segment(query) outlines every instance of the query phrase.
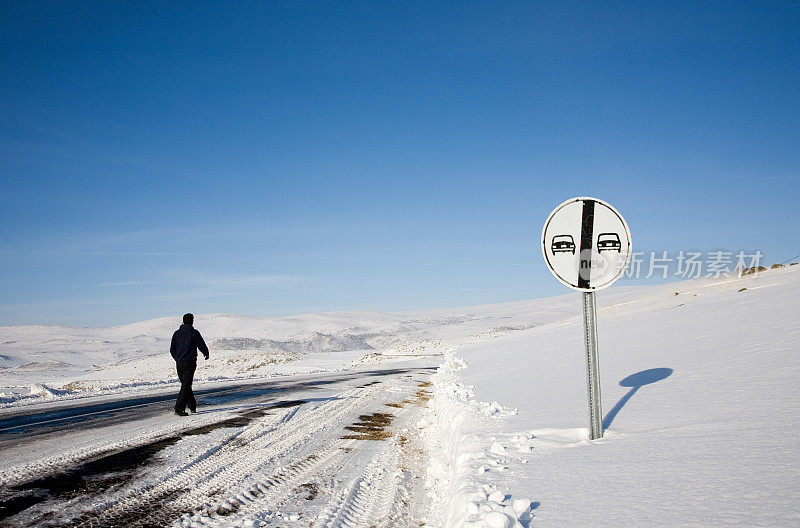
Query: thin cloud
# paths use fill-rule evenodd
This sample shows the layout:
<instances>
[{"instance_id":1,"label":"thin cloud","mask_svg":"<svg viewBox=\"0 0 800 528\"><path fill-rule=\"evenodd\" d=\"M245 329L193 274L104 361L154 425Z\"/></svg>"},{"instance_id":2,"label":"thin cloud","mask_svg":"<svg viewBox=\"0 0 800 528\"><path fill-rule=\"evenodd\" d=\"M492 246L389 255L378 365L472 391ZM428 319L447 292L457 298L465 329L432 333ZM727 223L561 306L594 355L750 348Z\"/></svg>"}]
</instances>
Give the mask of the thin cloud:
<instances>
[{"instance_id":1,"label":"thin cloud","mask_svg":"<svg viewBox=\"0 0 800 528\"><path fill-rule=\"evenodd\" d=\"M203 287L216 289L249 288L261 286L270 286L291 284L295 283L308 281L308 278L294 275L282 274L226 274L202 272L191 272L180 272L178 278L185 282L194 283Z\"/></svg>"},{"instance_id":2,"label":"thin cloud","mask_svg":"<svg viewBox=\"0 0 800 528\"><path fill-rule=\"evenodd\" d=\"M256 253L221 252L158 252L136 251L102 251L88 250L84 251L72 250L0 250L0 255L60 255L83 256L115 256L138 257L216 257L262 259L289 261L318 262L386 263L393 264L467 264L471 263L496 266L527 267L531 265L531 261L488 261L475 258L418 258L396 257L378 257L358 256L352 257L317 255L270 254Z\"/></svg>"},{"instance_id":3,"label":"thin cloud","mask_svg":"<svg viewBox=\"0 0 800 528\"><path fill-rule=\"evenodd\" d=\"M152 284L156 284L160 281L126 281L124 282L115 282L101 283L95 284L95 286L102 287L115 287L134 286Z\"/></svg>"}]
</instances>

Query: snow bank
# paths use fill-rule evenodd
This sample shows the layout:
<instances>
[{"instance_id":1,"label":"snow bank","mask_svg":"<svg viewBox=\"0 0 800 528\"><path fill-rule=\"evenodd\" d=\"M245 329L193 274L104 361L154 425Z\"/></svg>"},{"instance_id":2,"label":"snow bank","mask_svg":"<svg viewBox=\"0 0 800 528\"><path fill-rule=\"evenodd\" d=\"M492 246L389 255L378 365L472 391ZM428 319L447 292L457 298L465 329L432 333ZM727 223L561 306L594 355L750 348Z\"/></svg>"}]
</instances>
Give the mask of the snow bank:
<instances>
[{"instance_id":1,"label":"snow bank","mask_svg":"<svg viewBox=\"0 0 800 528\"><path fill-rule=\"evenodd\" d=\"M419 424L425 431L431 460L427 482L434 502L433 509L442 513L441 526L451 528L467 526L497 528L519 527L530 520L532 502L525 498L514 498L490 483L486 483L480 476L490 471L504 471L508 469L505 465L506 448L494 439L475 433L468 423L474 420L499 420L516 414L516 410L508 410L496 402L477 402L473 388L460 382L457 372L469 366L462 360L450 353L443 364L432 377L433 394L426 422Z\"/></svg>"}]
</instances>

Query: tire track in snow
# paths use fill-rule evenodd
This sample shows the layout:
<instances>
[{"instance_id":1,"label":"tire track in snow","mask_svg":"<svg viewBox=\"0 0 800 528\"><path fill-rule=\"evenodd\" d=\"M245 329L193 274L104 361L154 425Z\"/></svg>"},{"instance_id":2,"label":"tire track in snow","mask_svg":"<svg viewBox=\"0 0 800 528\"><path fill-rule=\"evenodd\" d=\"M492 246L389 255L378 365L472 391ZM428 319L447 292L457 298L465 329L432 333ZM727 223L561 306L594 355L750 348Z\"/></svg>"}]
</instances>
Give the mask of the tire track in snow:
<instances>
[{"instance_id":1,"label":"tire track in snow","mask_svg":"<svg viewBox=\"0 0 800 528\"><path fill-rule=\"evenodd\" d=\"M407 504L408 490L398 485L403 476L398 467L399 451L396 439L381 442L342 439L345 426L354 422L360 414L386 409L387 400L402 394L401 399L413 393L415 382L398 378L391 382L374 384L347 390L324 402L285 409L253 420L250 424L234 429L222 429L211 435L202 435L165 449L163 462L149 468L140 478L99 496L83 496L71 501L52 501L12 519L22 525L103 527L118 526L144 527L187 526L242 526L256 517L261 525L274 525L273 520L280 522L281 508L302 505L306 510L306 520L316 519L320 504L304 501L300 494L309 485L340 497L328 506L327 525L314 520L314 526L354 527L359 526L405 526L397 512L397 504ZM363 473L352 482L345 478L346 492L337 494L338 473L354 468ZM409 414L407 409L393 410L398 416ZM390 517L399 522L385 524Z\"/></svg>"},{"instance_id":2,"label":"tire track in snow","mask_svg":"<svg viewBox=\"0 0 800 528\"><path fill-rule=\"evenodd\" d=\"M212 515L229 515L247 501L241 500L257 474L269 476L256 482L264 487L279 484L283 486L306 466L301 462L293 464L312 438L335 425L359 403L360 399L348 395L339 400L328 401L315 409L294 408L287 410L278 422L260 421L234 434L209 454L204 454L173 472L163 482L147 488L130 490L120 502L106 504L100 515L92 515L75 526L117 526L124 522L129 526L154 527L166 527L183 514L200 510ZM237 491L225 493L232 489Z\"/></svg>"},{"instance_id":3,"label":"tire track in snow","mask_svg":"<svg viewBox=\"0 0 800 528\"><path fill-rule=\"evenodd\" d=\"M382 449L374 459L370 462L364 475L358 478L319 516L317 526L328 528L347 528L384 526L387 520L398 489L397 482L397 456L391 457L392 449Z\"/></svg>"},{"instance_id":4,"label":"tire track in snow","mask_svg":"<svg viewBox=\"0 0 800 528\"><path fill-rule=\"evenodd\" d=\"M412 492L422 491L424 464L415 467L418 489L412 489L408 470L401 470L400 464L410 465L407 460L411 448L405 434L387 441L369 441L339 438L330 442L287 472L250 486L245 494L233 492L217 503L223 505L221 510L213 505L200 512L185 515L172 526L215 528L247 526L287 526L286 521L302 526L345 528L400 527L419 527L421 522L409 512ZM360 409L354 414L386 409L387 387L383 386L360 396ZM321 513L315 514L319 506L305 501L303 489L312 489L334 494ZM354 469L358 476L349 480L345 478L345 489L337 492L338 486L325 483L341 473ZM420 413L402 409L395 416L406 423ZM407 388L404 395L412 397L405 402L414 402L417 395L409 394L417 387ZM348 433L342 427L349 422L338 420L337 434ZM423 497L416 505L426 502L425 493L419 493Z\"/></svg>"},{"instance_id":5,"label":"tire track in snow","mask_svg":"<svg viewBox=\"0 0 800 528\"><path fill-rule=\"evenodd\" d=\"M323 509L314 525L326 528L386 528L419 527L425 522L419 517L428 510L420 505L426 504L423 475L427 466L427 460L423 451L418 429L413 423L420 415L419 408L427 403L427 391L423 388L428 384L424 383L412 388L417 390L400 404L390 403L391 408L398 409L390 440L377 443L379 447L362 474L358 476Z\"/></svg>"},{"instance_id":6,"label":"tire track in snow","mask_svg":"<svg viewBox=\"0 0 800 528\"><path fill-rule=\"evenodd\" d=\"M297 412L297 407L284 411L274 420L265 420L233 432L222 442L212 445L195 456L184 465L168 472L160 483L141 486L135 484L118 496L94 506L93 511L86 512L75 520L70 520L68 526L87 527L119 526L146 527L167 526L182 513L201 506L201 502L207 495L197 494L198 484L204 484L206 489L215 485L217 490L225 481L232 483L237 474L242 473L244 463L253 450L267 445L276 428L290 421ZM234 460L240 449L244 451L240 460Z\"/></svg>"},{"instance_id":7,"label":"tire track in snow","mask_svg":"<svg viewBox=\"0 0 800 528\"><path fill-rule=\"evenodd\" d=\"M310 480L316 475L337 464L345 452L338 446L332 446L319 455L310 455L286 469L250 485L245 492L236 491L204 507L202 511L191 514L186 514L172 526L200 527L241 526L242 520L259 514L267 514L274 511L276 506L290 498L296 498L298 487Z\"/></svg>"}]
</instances>

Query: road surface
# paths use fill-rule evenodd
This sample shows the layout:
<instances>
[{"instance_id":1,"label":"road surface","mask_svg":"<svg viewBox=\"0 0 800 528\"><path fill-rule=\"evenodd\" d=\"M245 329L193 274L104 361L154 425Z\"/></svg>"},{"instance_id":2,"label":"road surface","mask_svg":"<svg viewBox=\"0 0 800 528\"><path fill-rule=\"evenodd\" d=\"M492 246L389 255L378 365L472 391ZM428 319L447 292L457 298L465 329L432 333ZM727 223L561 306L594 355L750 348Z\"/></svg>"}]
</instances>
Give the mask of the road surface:
<instances>
[{"instance_id":1,"label":"road surface","mask_svg":"<svg viewBox=\"0 0 800 528\"><path fill-rule=\"evenodd\" d=\"M429 397L427 380L435 368L437 358L417 358L412 362L394 363L365 370L278 378L261 382L198 389L199 413L183 419L172 414L173 393L98 401L0 416L0 524L7 526L131 526L148 527L185 526L224 527L231 526L402 527L420 526L428 512L424 490L425 454L417 424Z\"/></svg>"}]
</instances>

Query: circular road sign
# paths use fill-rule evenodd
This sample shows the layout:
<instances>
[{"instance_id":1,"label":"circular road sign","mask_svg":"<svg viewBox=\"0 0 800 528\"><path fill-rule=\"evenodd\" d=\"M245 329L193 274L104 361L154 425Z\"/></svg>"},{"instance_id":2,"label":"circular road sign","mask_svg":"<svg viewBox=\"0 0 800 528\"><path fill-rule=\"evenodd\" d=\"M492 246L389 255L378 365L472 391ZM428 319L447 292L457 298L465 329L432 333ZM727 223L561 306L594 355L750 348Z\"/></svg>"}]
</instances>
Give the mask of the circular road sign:
<instances>
[{"instance_id":1,"label":"circular road sign","mask_svg":"<svg viewBox=\"0 0 800 528\"><path fill-rule=\"evenodd\" d=\"M544 259L551 273L563 284L578 291L589 292L605 288L613 284L621 276L627 265L631 255L631 237L627 223L617 210L609 204L599 199L587 197L576 197L562 203L551 212L544 225L542 233L542 250Z\"/></svg>"}]
</instances>

